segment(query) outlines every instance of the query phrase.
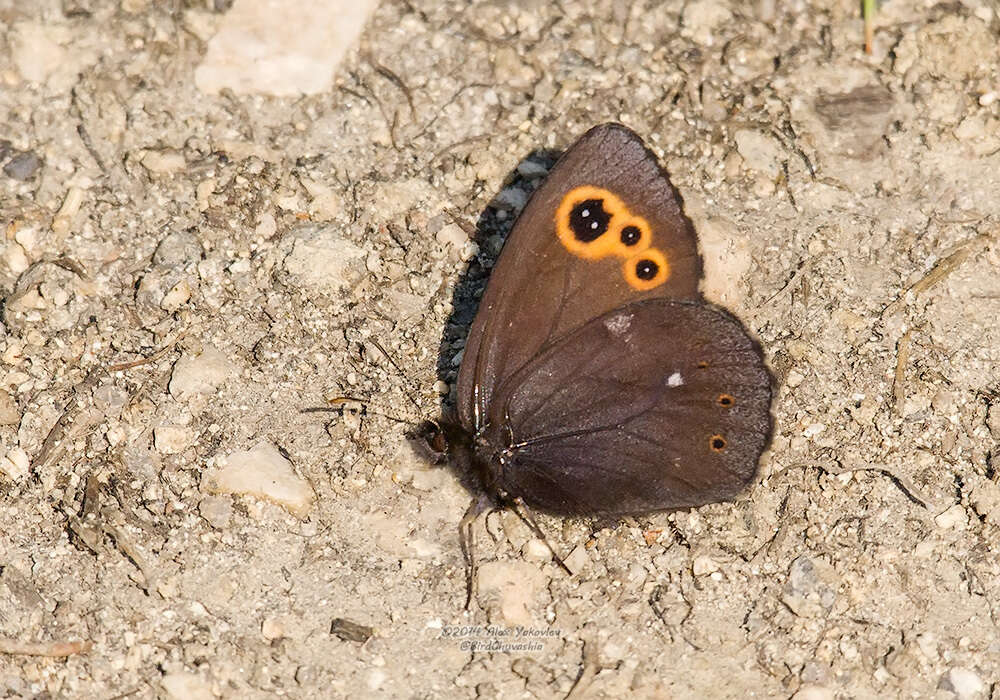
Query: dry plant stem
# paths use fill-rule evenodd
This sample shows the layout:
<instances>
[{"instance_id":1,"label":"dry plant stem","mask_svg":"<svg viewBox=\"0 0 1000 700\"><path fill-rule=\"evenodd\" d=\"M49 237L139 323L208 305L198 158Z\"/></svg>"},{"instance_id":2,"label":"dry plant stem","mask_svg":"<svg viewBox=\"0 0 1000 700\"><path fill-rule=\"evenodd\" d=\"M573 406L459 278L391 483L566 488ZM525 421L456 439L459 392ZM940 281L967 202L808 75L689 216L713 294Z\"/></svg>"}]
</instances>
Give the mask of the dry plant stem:
<instances>
[{"instance_id":1,"label":"dry plant stem","mask_svg":"<svg viewBox=\"0 0 1000 700\"><path fill-rule=\"evenodd\" d=\"M55 258L44 258L33 263L19 275L14 286L14 290L4 303L8 305L21 297L31 285L32 275L42 266L51 264L73 273L83 280L88 280L89 276L84 267L79 263L68 256L63 255Z\"/></svg>"},{"instance_id":2,"label":"dry plant stem","mask_svg":"<svg viewBox=\"0 0 1000 700\"><path fill-rule=\"evenodd\" d=\"M596 647L593 643L585 643L583 651L583 666L580 674L573 686L565 697L565 700L578 700L584 697L592 684L594 679L601 668L598 658Z\"/></svg>"},{"instance_id":3,"label":"dry plant stem","mask_svg":"<svg viewBox=\"0 0 1000 700\"><path fill-rule=\"evenodd\" d=\"M80 409L74 397L50 430L34 460L37 470L43 468L51 461L57 460L64 450L62 440L68 426ZM95 386L100 376L107 371L111 373L136 367L156 361L167 353L183 338L184 332L180 331L161 348L148 357L129 362L111 365L105 368L96 368L91 370L84 379L73 388L72 395L78 397L87 393ZM65 267L64 259L60 258L52 263ZM78 272L82 277L86 274Z\"/></svg>"},{"instance_id":4,"label":"dry plant stem","mask_svg":"<svg viewBox=\"0 0 1000 700\"><path fill-rule=\"evenodd\" d=\"M874 28L874 16L877 9L877 0L863 0L863 13L865 41L865 53L869 55L873 54Z\"/></svg>"},{"instance_id":5,"label":"dry plant stem","mask_svg":"<svg viewBox=\"0 0 1000 700\"><path fill-rule=\"evenodd\" d=\"M926 508L931 509L930 500L921 493L909 478L887 467L875 465L852 467L835 467L828 464L810 462L793 465L798 468L816 468L831 476L837 476L841 474L850 472L869 471L881 473L893 480L903 493L913 501Z\"/></svg>"},{"instance_id":6,"label":"dry plant stem","mask_svg":"<svg viewBox=\"0 0 1000 700\"><path fill-rule=\"evenodd\" d=\"M112 538L119 552L132 561L143 577L143 581L140 585L148 595L155 589L157 582L155 571L145 556L118 524L121 520L121 513L116 508L101 504L101 484L95 473L91 472L87 478L82 512L80 516L70 512L66 513L69 527L91 551L98 555L107 551L103 543L103 536Z\"/></svg>"},{"instance_id":7,"label":"dry plant stem","mask_svg":"<svg viewBox=\"0 0 1000 700\"><path fill-rule=\"evenodd\" d=\"M901 414L903 403L906 397L905 384L905 371L911 352L911 340L912 330L907 330L901 337L897 345L897 360L894 374L893 389L893 393L894 403L897 414Z\"/></svg>"},{"instance_id":8,"label":"dry plant stem","mask_svg":"<svg viewBox=\"0 0 1000 700\"><path fill-rule=\"evenodd\" d=\"M28 642L7 638L0 638L0 654L38 656L56 658L69 656L78 654L87 653L91 650L93 643L88 641L37 643Z\"/></svg>"},{"instance_id":9,"label":"dry plant stem","mask_svg":"<svg viewBox=\"0 0 1000 700\"><path fill-rule=\"evenodd\" d=\"M50 460L55 461L65 449L61 441L69 424L80 409L75 398L90 390L96 384L99 374L99 370L93 370L77 385L73 389L70 403L50 430L34 460L36 471L43 469Z\"/></svg>"},{"instance_id":10,"label":"dry plant stem","mask_svg":"<svg viewBox=\"0 0 1000 700\"><path fill-rule=\"evenodd\" d=\"M885 307L882 313L883 318L894 314L907 304L911 293L914 297L929 289L948 276L964 263L970 256L975 248L993 238L997 232L979 235L975 238L960 245L958 249L936 263L932 269L922 278L908 288L894 301Z\"/></svg>"},{"instance_id":11,"label":"dry plant stem","mask_svg":"<svg viewBox=\"0 0 1000 700\"><path fill-rule=\"evenodd\" d=\"M167 342L164 346L157 350L147 357L127 362L110 365L105 369L110 373L112 373L137 367L154 362L161 358L173 349L177 342L181 340L185 333L181 332Z\"/></svg>"},{"instance_id":12,"label":"dry plant stem","mask_svg":"<svg viewBox=\"0 0 1000 700\"><path fill-rule=\"evenodd\" d=\"M113 538L119 551L132 561L139 570L143 578L141 586L148 595L156 589L157 578L153 569L146 558L122 529L111 523L102 523L102 528L104 532Z\"/></svg>"}]
</instances>

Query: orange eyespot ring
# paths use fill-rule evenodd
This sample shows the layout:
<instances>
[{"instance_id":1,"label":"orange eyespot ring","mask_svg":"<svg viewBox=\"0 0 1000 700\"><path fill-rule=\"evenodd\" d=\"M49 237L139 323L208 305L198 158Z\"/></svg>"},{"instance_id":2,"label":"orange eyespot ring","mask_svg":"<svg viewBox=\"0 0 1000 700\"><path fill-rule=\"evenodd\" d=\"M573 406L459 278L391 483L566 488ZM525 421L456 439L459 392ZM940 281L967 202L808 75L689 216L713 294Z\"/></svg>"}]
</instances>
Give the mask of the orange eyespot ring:
<instances>
[{"instance_id":1,"label":"orange eyespot ring","mask_svg":"<svg viewBox=\"0 0 1000 700\"><path fill-rule=\"evenodd\" d=\"M613 221L611 231L616 243L616 254L622 257L631 257L648 249L652 244L652 231L647 221L641 217L631 216L622 216Z\"/></svg>"},{"instance_id":2,"label":"orange eyespot ring","mask_svg":"<svg viewBox=\"0 0 1000 700\"><path fill-rule=\"evenodd\" d=\"M722 435L717 434L710 437L709 442L710 449L716 453L720 453L726 449L728 443Z\"/></svg>"},{"instance_id":3,"label":"orange eyespot ring","mask_svg":"<svg viewBox=\"0 0 1000 700\"><path fill-rule=\"evenodd\" d=\"M699 369L706 369L710 366L708 361L702 361L698 362L697 367Z\"/></svg>"},{"instance_id":4,"label":"orange eyespot ring","mask_svg":"<svg viewBox=\"0 0 1000 700\"><path fill-rule=\"evenodd\" d=\"M665 282L670 274L670 268L666 256L656 248L650 248L634 256L627 259L624 265L624 277L629 286L638 291L646 291L654 288Z\"/></svg>"},{"instance_id":5,"label":"orange eyespot ring","mask_svg":"<svg viewBox=\"0 0 1000 700\"><path fill-rule=\"evenodd\" d=\"M617 220L627 214L627 209L622 200L609 191L602 188L587 185L574 188L564 196L556 212L555 221L556 233L563 246L573 254L586 259L596 260L615 253L620 246L618 238L608 232L616 230Z\"/></svg>"},{"instance_id":6,"label":"orange eyespot ring","mask_svg":"<svg viewBox=\"0 0 1000 700\"><path fill-rule=\"evenodd\" d=\"M717 397L717 403L721 406L726 408L731 407L735 404L735 400L733 396L729 394L723 393Z\"/></svg>"}]
</instances>

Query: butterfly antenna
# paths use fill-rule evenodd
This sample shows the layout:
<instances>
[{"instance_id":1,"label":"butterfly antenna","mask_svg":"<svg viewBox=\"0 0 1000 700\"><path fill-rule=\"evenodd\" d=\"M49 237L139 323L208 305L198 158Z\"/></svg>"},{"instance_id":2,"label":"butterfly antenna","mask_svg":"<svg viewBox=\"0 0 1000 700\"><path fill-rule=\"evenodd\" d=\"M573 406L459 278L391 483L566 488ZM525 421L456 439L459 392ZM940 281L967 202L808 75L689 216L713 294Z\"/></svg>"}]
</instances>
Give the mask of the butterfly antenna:
<instances>
[{"instance_id":1,"label":"butterfly antenna","mask_svg":"<svg viewBox=\"0 0 1000 700\"><path fill-rule=\"evenodd\" d=\"M396 361L384 347L374 338L370 338L367 342L371 342L386 358L390 364L404 381L402 386L404 394L417 411L419 415L424 413L425 411L412 395L406 387L406 375Z\"/></svg>"},{"instance_id":2,"label":"butterfly antenna","mask_svg":"<svg viewBox=\"0 0 1000 700\"><path fill-rule=\"evenodd\" d=\"M400 424L411 425L414 421L410 419L397 417L393 415L378 411L374 411L369 409L370 402L368 400L351 396L337 396L327 400L330 406L310 407L302 409L299 413L322 413L335 412L341 415L348 411L353 410L348 404L355 403L361 405L360 414L366 416L370 415L382 417Z\"/></svg>"},{"instance_id":3,"label":"butterfly antenna","mask_svg":"<svg viewBox=\"0 0 1000 700\"><path fill-rule=\"evenodd\" d=\"M534 534L542 540L550 551L553 558L568 575L572 576L573 572L568 567L563 559L558 553L541 528L534 519L524 501L522 497L515 497L511 500L513 504L513 509L520 519L527 524Z\"/></svg>"}]
</instances>

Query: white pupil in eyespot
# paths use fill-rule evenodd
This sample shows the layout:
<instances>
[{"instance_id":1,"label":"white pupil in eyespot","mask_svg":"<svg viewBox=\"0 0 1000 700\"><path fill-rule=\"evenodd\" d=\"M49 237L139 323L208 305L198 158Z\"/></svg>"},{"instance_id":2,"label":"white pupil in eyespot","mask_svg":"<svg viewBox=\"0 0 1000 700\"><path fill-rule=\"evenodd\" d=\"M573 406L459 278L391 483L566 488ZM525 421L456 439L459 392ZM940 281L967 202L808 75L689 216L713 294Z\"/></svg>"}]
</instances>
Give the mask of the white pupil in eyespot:
<instances>
[{"instance_id":1,"label":"white pupil in eyespot","mask_svg":"<svg viewBox=\"0 0 1000 700\"><path fill-rule=\"evenodd\" d=\"M598 222L594 221L596 222L592 222L591 227L593 229L597 229L598 227Z\"/></svg>"}]
</instances>

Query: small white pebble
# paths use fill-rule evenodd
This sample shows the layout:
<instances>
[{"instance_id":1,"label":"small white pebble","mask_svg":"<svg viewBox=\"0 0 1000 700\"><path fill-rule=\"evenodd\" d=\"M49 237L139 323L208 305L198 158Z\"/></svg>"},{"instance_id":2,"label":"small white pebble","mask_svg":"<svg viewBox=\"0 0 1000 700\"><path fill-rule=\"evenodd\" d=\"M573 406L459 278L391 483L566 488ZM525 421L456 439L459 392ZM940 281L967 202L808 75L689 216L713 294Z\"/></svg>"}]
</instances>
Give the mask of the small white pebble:
<instances>
[{"instance_id":1,"label":"small white pebble","mask_svg":"<svg viewBox=\"0 0 1000 700\"><path fill-rule=\"evenodd\" d=\"M816 436L825 431L826 427L824 423L813 423L806 427L803 432L804 437L809 438Z\"/></svg>"},{"instance_id":2,"label":"small white pebble","mask_svg":"<svg viewBox=\"0 0 1000 700\"><path fill-rule=\"evenodd\" d=\"M967 513L961 504L955 504L935 517L935 522L937 526L943 529L962 529L967 525L968 521Z\"/></svg>"},{"instance_id":3,"label":"small white pebble","mask_svg":"<svg viewBox=\"0 0 1000 700\"><path fill-rule=\"evenodd\" d=\"M367 684L370 690L374 691L379 689L385 682L387 678L387 674L380 669L373 669L368 675Z\"/></svg>"},{"instance_id":4,"label":"small white pebble","mask_svg":"<svg viewBox=\"0 0 1000 700\"><path fill-rule=\"evenodd\" d=\"M285 626L280 619L274 617L270 617L263 620L261 627L262 636L269 641L281 638L286 636Z\"/></svg>"},{"instance_id":5,"label":"small white pebble","mask_svg":"<svg viewBox=\"0 0 1000 700\"><path fill-rule=\"evenodd\" d=\"M836 694L830 689L822 686L814 685L804 685L792 696L792 700L834 700Z\"/></svg>"},{"instance_id":6,"label":"small white pebble","mask_svg":"<svg viewBox=\"0 0 1000 700\"><path fill-rule=\"evenodd\" d=\"M153 440L155 449L162 454L178 454L195 442L196 434L192 429L186 426L170 425L160 425L153 428Z\"/></svg>"},{"instance_id":7,"label":"small white pebble","mask_svg":"<svg viewBox=\"0 0 1000 700\"><path fill-rule=\"evenodd\" d=\"M172 288L166 293L160 303L160 307L168 312L172 312L177 310L191 298L192 292L190 285L186 279L182 279Z\"/></svg>"},{"instance_id":8,"label":"small white pebble","mask_svg":"<svg viewBox=\"0 0 1000 700\"><path fill-rule=\"evenodd\" d=\"M14 447L7 451L3 457L0 457L0 474L2 474L11 481L18 481L24 478L28 475L30 464L30 460L26 451L19 447Z\"/></svg>"},{"instance_id":9,"label":"small white pebble","mask_svg":"<svg viewBox=\"0 0 1000 700\"><path fill-rule=\"evenodd\" d=\"M27 255L25 249L19 244L15 242L9 244L3 251L2 256L2 260L5 266L15 275L22 273L30 266L31 262Z\"/></svg>"},{"instance_id":10,"label":"small white pebble","mask_svg":"<svg viewBox=\"0 0 1000 700\"><path fill-rule=\"evenodd\" d=\"M214 347L206 344L200 353L186 352L174 365L168 390L175 399L182 400L193 394L211 394L235 372L235 366L226 355Z\"/></svg>"},{"instance_id":11,"label":"small white pebble","mask_svg":"<svg viewBox=\"0 0 1000 700\"><path fill-rule=\"evenodd\" d=\"M786 377L785 384L791 388L799 386L805 379L804 375L796 370L791 370Z\"/></svg>"},{"instance_id":12,"label":"small white pebble","mask_svg":"<svg viewBox=\"0 0 1000 700\"><path fill-rule=\"evenodd\" d=\"M960 700L974 700L985 696L986 687L983 681L974 670L963 668L952 668L941 677L939 684L940 689L951 691Z\"/></svg>"},{"instance_id":13,"label":"small white pebble","mask_svg":"<svg viewBox=\"0 0 1000 700\"><path fill-rule=\"evenodd\" d=\"M37 245L37 231L33 227L27 226L18 229L14 235L14 240L19 244L27 251L33 251Z\"/></svg>"},{"instance_id":14,"label":"small white pebble","mask_svg":"<svg viewBox=\"0 0 1000 700\"><path fill-rule=\"evenodd\" d=\"M701 576L707 574L711 574L719 570L719 565L710 557L706 555L698 555L692 563L692 571L695 576Z\"/></svg>"},{"instance_id":15,"label":"small white pebble","mask_svg":"<svg viewBox=\"0 0 1000 700\"><path fill-rule=\"evenodd\" d=\"M522 548L522 554L525 559L529 561L546 561L552 557L552 555L547 545L540 539L534 538L526 541Z\"/></svg>"},{"instance_id":16,"label":"small white pebble","mask_svg":"<svg viewBox=\"0 0 1000 700\"><path fill-rule=\"evenodd\" d=\"M315 497L314 493L308 482L295 473L290 462L270 443L261 443L250 450L237 452L228 455L225 466L208 471L203 478L202 488L209 493L247 494L275 502L296 516L305 517Z\"/></svg>"},{"instance_id":17,"label":"small white pebble","mask_svg":"<svg viewBox=\"0 0 1000 700\"><path fill-rule=\"evenodd\" d=\"M150 172L156 174L168 174L175 173L185 168L186 164L185 157L181 153L170 150L164 150L160 151L150 150L145 153L140 162Z\"/></svg>"},{"instance_id":18,"label":"small white pebble","mask_svg":"<svg viewBox=\"0 0 1000 700\"><path fill-rule=\"evenodd\" d=\"M164 675L160 682L165 696L171 700L214 700L214 694L209 683L196 674L184 672L172 672Z\"/></svg>"},{"instance_id":19,"label":"small white pebble","mask_svg":"<svg viewBox=\"0 0 1000 700\"><path fill-rule=\"evenodd\" d=\"M589 554L584 546L579 545L564 559L564 563L571 573L575 575L581 571L590 560Z\"/></svg>"},{"instance_id":20,"label":"small white pebble","mask_svg":"<svg viewBox=\"0 0 1000 700\"><path fill-rule=\"evenodd\" d=\"M460 257L463 261L467 262L476 256L480 250L478 244L471 240L467 240L463 245L460 251Z\"/></svg>"},{"instance_id":21,"label":"small white pebble","mask_svg":"<svg viewBox=\"0 0 1000 700\"><path fill-rule=\"evenodd\" d=\"M450 246L460 250L469 239L466 233L461 227L454 223L450 223L442 227L437 233L435 237L438 243L442 246Z\"/></svg>"}]
</instances>

